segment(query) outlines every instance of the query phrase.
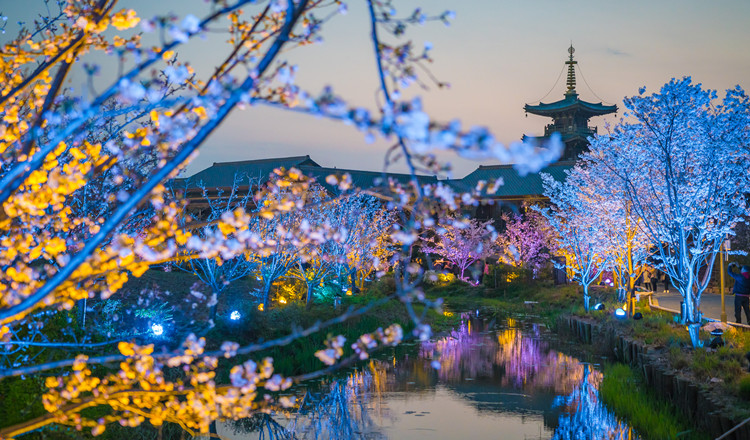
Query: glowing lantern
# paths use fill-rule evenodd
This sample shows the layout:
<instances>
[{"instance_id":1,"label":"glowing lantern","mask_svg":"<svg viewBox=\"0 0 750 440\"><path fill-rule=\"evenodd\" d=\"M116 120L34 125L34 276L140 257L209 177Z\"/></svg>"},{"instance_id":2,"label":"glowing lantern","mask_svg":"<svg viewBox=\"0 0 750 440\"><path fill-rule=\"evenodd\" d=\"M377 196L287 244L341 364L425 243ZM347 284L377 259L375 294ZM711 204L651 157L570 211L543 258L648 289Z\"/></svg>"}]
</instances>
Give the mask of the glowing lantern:
<instances>
[{"instance_id":1,"label":"glowing lantern","mask_svg":"<svg viewBox=\"0 0 750 440\"><path fill-rule=\"evenodd\" d=\"M235 310L231 312L230 317L231 320L236 321L240 319L241 317L241 315L239 311Z\"/></svg>"},{"instance_id":2,"label":"glowing lantern","mask_svg":"<svg viewBox=\"0 0 750 440\"><path fill-rule=\"evenodd\" d=\"M258 305L258 310L260 311L264 311L264 306L262 303Z\"/></svg>"},{"instance_id":3,"label":"glowing lantern","mask_svg":"<svg viewBox=\"0 0 750 440\"><path fill-rule=\"evenodd\" d=\"M156 336L160 336L163 334L164 330L162 325L160 324L155 323L151 325L151 329L154 335Z\"/></svg>"},{"instance_id":4,"label":"glowing lantern","mask_svg":"<svg viewBox=\"0 0 750 440\"><path fill-rule=\"evenodd\" d=\"M279 303L282 304L286 304L287 302L287 301L284 297L280 297L278 300Z\"/></svg>"}]
</instances>

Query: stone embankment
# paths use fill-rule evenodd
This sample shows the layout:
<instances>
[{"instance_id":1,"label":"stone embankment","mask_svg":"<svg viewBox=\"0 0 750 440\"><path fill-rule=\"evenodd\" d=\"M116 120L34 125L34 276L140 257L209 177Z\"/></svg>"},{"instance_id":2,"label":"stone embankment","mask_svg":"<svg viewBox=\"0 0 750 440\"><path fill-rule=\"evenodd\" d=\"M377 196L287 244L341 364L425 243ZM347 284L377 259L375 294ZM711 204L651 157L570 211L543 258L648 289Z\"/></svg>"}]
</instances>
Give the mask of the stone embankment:
<instances>
[{"instance_id":1,"label":"stone embankment","mask_svg":"<svg viewBox=\"0 0 750 440\"><path fill-rule=\"evenodd\" d=\"M745 419L740 415L736 415L730 404L717 393L711 392L709 385L695 382L677 372L665 365L661 350L647 345L640 341L634 340L620 334L616 327L589 321L580 317L563 316L558 323L558 333L565 335L572 336L589 345L600 354L612 357L617 361L638 369L643 373L646 384L659 395L673 402L679 412L709 434L713 438L717 438L733 428ZM723 439L750 440L750 423L747 423Z\"/></svg>"}]
</instances>

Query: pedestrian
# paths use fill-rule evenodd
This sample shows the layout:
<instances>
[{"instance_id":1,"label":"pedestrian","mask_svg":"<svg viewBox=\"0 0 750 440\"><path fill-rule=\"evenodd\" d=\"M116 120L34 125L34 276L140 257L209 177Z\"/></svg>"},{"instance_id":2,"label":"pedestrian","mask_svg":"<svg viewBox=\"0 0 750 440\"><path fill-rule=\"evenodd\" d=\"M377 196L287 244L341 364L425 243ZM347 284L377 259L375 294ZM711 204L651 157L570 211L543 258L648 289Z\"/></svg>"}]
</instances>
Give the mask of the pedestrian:
<instances>
[{"instance_id":1,"label":"pedestrian","mask_svg":"<svg viewBox=\"0 0 750 440\"><path fill-rule=\"evenodd\" d=\"M653 291L656 289L652 289L652 278L651 269L647 267L646 267L642 274L644 287L648 290Z\"/></svg>"},{"instance_id":2,"label":"pedestrian","mask_svg":"<svg viewBox=\"0 0 750 440\"><path fill-rule=\"evenodd\" d=\"M651 267L650 269L649 267L649 274L651 281L651 289L654 293L657 291L658 285L658 272L655 268Z\"/></svg>"},{"instance_id":3,"label":"pedestrian","mask_svg":"<svg viewBox=\"0 0 750 440\"><path fill-rule=\"evenodd\" d=\"M747 321L750 325L750 266L742 266L739 274L733 272L732 267L736 267L737 263L731 262L727 269L728 273L735 281L733 292L735 296L735 314L736 322L741 324L741 310L744 310Z\"/></svg>"},{"instance_id":4,"label":"pedestrian","mask_svg":"<svg viewBox=\"0 0 750 440\"><path fill-rule=\"evenodd\" d=\"M670 283L671 280L669 276L664 272L660 272L660 278L663 280L664 284L664 292L665 294L669 294L669 289L671 282Z\"/></svg>"}]
</instances>

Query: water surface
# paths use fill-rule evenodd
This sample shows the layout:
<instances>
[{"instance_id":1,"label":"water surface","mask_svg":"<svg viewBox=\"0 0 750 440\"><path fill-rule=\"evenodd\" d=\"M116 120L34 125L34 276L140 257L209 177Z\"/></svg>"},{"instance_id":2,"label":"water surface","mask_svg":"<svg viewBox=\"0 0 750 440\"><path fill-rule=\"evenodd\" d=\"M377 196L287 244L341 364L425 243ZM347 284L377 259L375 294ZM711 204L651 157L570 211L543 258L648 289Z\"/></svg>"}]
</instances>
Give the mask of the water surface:
<instances>
[{"instance_id":1,"label":"water surface","mask_svg":"<svg viewBox=\"0 0 750 440\"><path fill-rule=\"evenodd\" d=\"M264 432L250 432L247 424L224 424L218 432L228 438L243 439L268 438L323 439L545 439L639 439L634 431L601 403L597 389L603 377L596 366L564 353L576 351L571 345L557 339L539 324L521 324L510 318L500 326L488 326L485 321L464 316L461 326L448 336L416 345L406 354L372 361L365 367L353 372L346 377L321 384L321 390L305 392L303 409L297 414L285 416L277 415L264 423Z\"/></svg>"}]
</instances>

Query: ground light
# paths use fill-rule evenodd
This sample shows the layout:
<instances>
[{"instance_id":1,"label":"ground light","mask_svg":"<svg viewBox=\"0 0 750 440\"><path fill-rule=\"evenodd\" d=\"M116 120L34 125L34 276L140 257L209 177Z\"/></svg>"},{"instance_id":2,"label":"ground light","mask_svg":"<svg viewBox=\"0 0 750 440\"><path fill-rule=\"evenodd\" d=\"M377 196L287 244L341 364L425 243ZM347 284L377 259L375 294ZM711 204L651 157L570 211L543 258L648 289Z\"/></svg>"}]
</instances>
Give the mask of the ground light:
<instances>
[{"instance_id":1,"label":"ground light","mask_svg":"<svg viewBox=\"0 0 750 440\"><path fill-rule=\"evenodd\" d=\"M151 329L154 335L156 336L160 336L163 334L164 330L163 326L160 324L154 323L151 325Z\"/></svg>"},{"instance_id":2,"label":"ground light","mask_svg":"<svg viewBox=\"0 0 750 440\"><path fill-rule=\"evenodd\" d=\"M617 318L622 319L626 317L626 311L621 308L617 308L615 311L615 315Z\"/></svg>"},{"instance_id":3,"label":"ground light","mask_svg":"<svg viewBox=\"0 0 750 440\"><path fill-rule=\"evenodd\" d=\"M235 310L231 312L230 317L231 320L236 321L240 319L241 317L241 315L239 311Z\"/></svg>"},{"instance_id":4,"label":"ground light","mask_svg":"<svg viewBox=\"0 0 750 440\"><path fill-rule=\"evenodd\" d=\"M605 309L603 304L602 303L598 303L592 308L595 310L603 311Z\"/></svg>"}]
</instances>

